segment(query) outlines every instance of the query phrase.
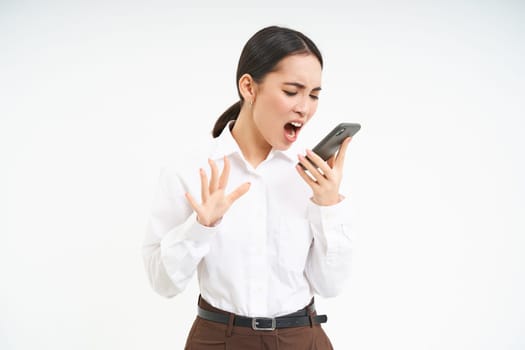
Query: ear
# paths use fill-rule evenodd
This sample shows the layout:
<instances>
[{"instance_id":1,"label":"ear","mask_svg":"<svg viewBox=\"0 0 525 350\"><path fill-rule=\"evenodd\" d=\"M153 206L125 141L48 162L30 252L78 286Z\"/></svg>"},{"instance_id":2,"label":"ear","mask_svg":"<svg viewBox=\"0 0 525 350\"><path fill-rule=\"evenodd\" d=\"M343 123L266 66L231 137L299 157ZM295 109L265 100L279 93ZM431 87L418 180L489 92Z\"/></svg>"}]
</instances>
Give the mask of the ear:
<instances>
[{"instance_id":1,"label":"ear","mask_svg":"<svg viewBox=\"0 0 525 350\"><path fill-rule=\"evenodd\" d=\"M239 80L238 84L239 90L245 101L249 103L253 103L255 101L257 88L257 84L249 74L243 74Z\"/></svg>"}]
</instances>

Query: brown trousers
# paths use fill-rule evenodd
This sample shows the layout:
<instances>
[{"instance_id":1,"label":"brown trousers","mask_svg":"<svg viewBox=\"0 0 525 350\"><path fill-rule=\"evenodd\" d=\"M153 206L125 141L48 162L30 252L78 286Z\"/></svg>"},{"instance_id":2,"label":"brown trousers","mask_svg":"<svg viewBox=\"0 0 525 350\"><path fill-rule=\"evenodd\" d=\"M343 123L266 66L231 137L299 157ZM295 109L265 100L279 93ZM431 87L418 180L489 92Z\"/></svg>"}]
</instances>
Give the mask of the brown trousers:
<instances>
[{"instance_id":1,"label":"brown trousers","mask_svg":"<svg viewBox=\"0 0 525 350\"><path fill-rule=\"evenodd\" d=\"M202 298L199 298L199 306L206 310L222 313L230 316L230 324L228 325L203 319L197 316L188 335L185 350L334 350L331 344L321 325L276 329L272 331L257 331L247 327L233 326L233 314L224 311L213 307Z\"/></svg>"}]
</instances>

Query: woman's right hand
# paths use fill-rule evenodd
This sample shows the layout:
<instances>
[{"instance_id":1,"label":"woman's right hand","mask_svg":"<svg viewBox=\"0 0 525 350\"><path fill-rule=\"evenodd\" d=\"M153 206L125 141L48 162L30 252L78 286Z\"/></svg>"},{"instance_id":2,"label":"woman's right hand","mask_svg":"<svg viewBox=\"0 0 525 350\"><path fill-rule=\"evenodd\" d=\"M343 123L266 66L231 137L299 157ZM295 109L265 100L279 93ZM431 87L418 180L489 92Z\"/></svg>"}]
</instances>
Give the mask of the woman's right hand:
<instances>
[{"instance_id":1,"label":"woman's right hand","mask_svg":"<svg viewBox=\"0 0 525 350\"><path fill-rule=\"evenodd\" d=\"M250 183L248 182L241 185L228 195L225 194L225 190L228 180L230 168L229 160L225 155L223 170L219 177L217 166L213 160L208 160L211 170L211 178L208 184L208 179L204 169L200 168L201 186L201 197L202 203L200 204L187 192L186 197L190 205L196 213L198 222L203 225L208 227L215 226L234 202L248 191L250 187Z\"/></svg>"}]
</instances>

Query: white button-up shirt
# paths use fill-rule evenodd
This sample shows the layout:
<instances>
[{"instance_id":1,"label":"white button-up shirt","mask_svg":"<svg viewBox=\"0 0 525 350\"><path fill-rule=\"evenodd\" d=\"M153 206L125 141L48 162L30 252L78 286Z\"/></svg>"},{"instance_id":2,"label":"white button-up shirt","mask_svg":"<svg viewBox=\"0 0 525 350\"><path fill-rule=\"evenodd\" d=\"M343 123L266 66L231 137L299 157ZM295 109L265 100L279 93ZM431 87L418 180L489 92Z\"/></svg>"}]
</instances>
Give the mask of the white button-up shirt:
<instances>
[{"instance_id":1,"label":"white button-up shirt","mask_svg":"<svg viewBox=\"0 0 525 350\"><path fill-rule=\"evenodd\" d=\"M192 277L197 272L201 296L213 306L240 315L252 317L274 317L293 312L307 305L315 293L325 297L334 296L339 293L349 274L351 261L348 198L333 206L319 206L311 201L312 190L296 172L297 154L293 150L271 151L266 160L254 168L244 158L227 126L220 136L212 141L210 153L187 163L165 167L161 173L159 189L155 198L143 247L143 257L151 285L156 292L167 297L175 296L183 290ZM199 200L201 191L199 168L208 169L207 156L215 161L220 170L223 165L223 156L229 156L231 167L226 195L246 181L251 183L250 190L233 204L216 227L206 227L198 223L196 216L185 197L186 191Z\"/></svg>"}]
</instances>

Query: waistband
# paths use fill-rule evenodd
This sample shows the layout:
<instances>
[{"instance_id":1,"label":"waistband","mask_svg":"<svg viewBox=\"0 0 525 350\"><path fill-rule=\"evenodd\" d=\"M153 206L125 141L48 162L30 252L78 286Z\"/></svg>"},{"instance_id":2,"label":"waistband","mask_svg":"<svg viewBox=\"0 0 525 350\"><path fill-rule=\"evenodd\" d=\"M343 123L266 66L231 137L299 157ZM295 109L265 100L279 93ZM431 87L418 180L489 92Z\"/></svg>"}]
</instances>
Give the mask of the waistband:
<instances>
[{"instance_id":1,"label":"waistband","mask_svg":"<svg viewBox=\"0 0 525 350\"><path fill-rule=\"evenodd\" d=\"M289 314L273 318L263 317L247 317L233 314L223 310L216 308L211 305L199 295L198 310L199 317L210 321L242 327L249 327L257 331L270 331L281 328L286 328L308 326L313 326L327 321L327 315L316 315L314 299L304 308Z\"/></svg>"}]
</instances>

